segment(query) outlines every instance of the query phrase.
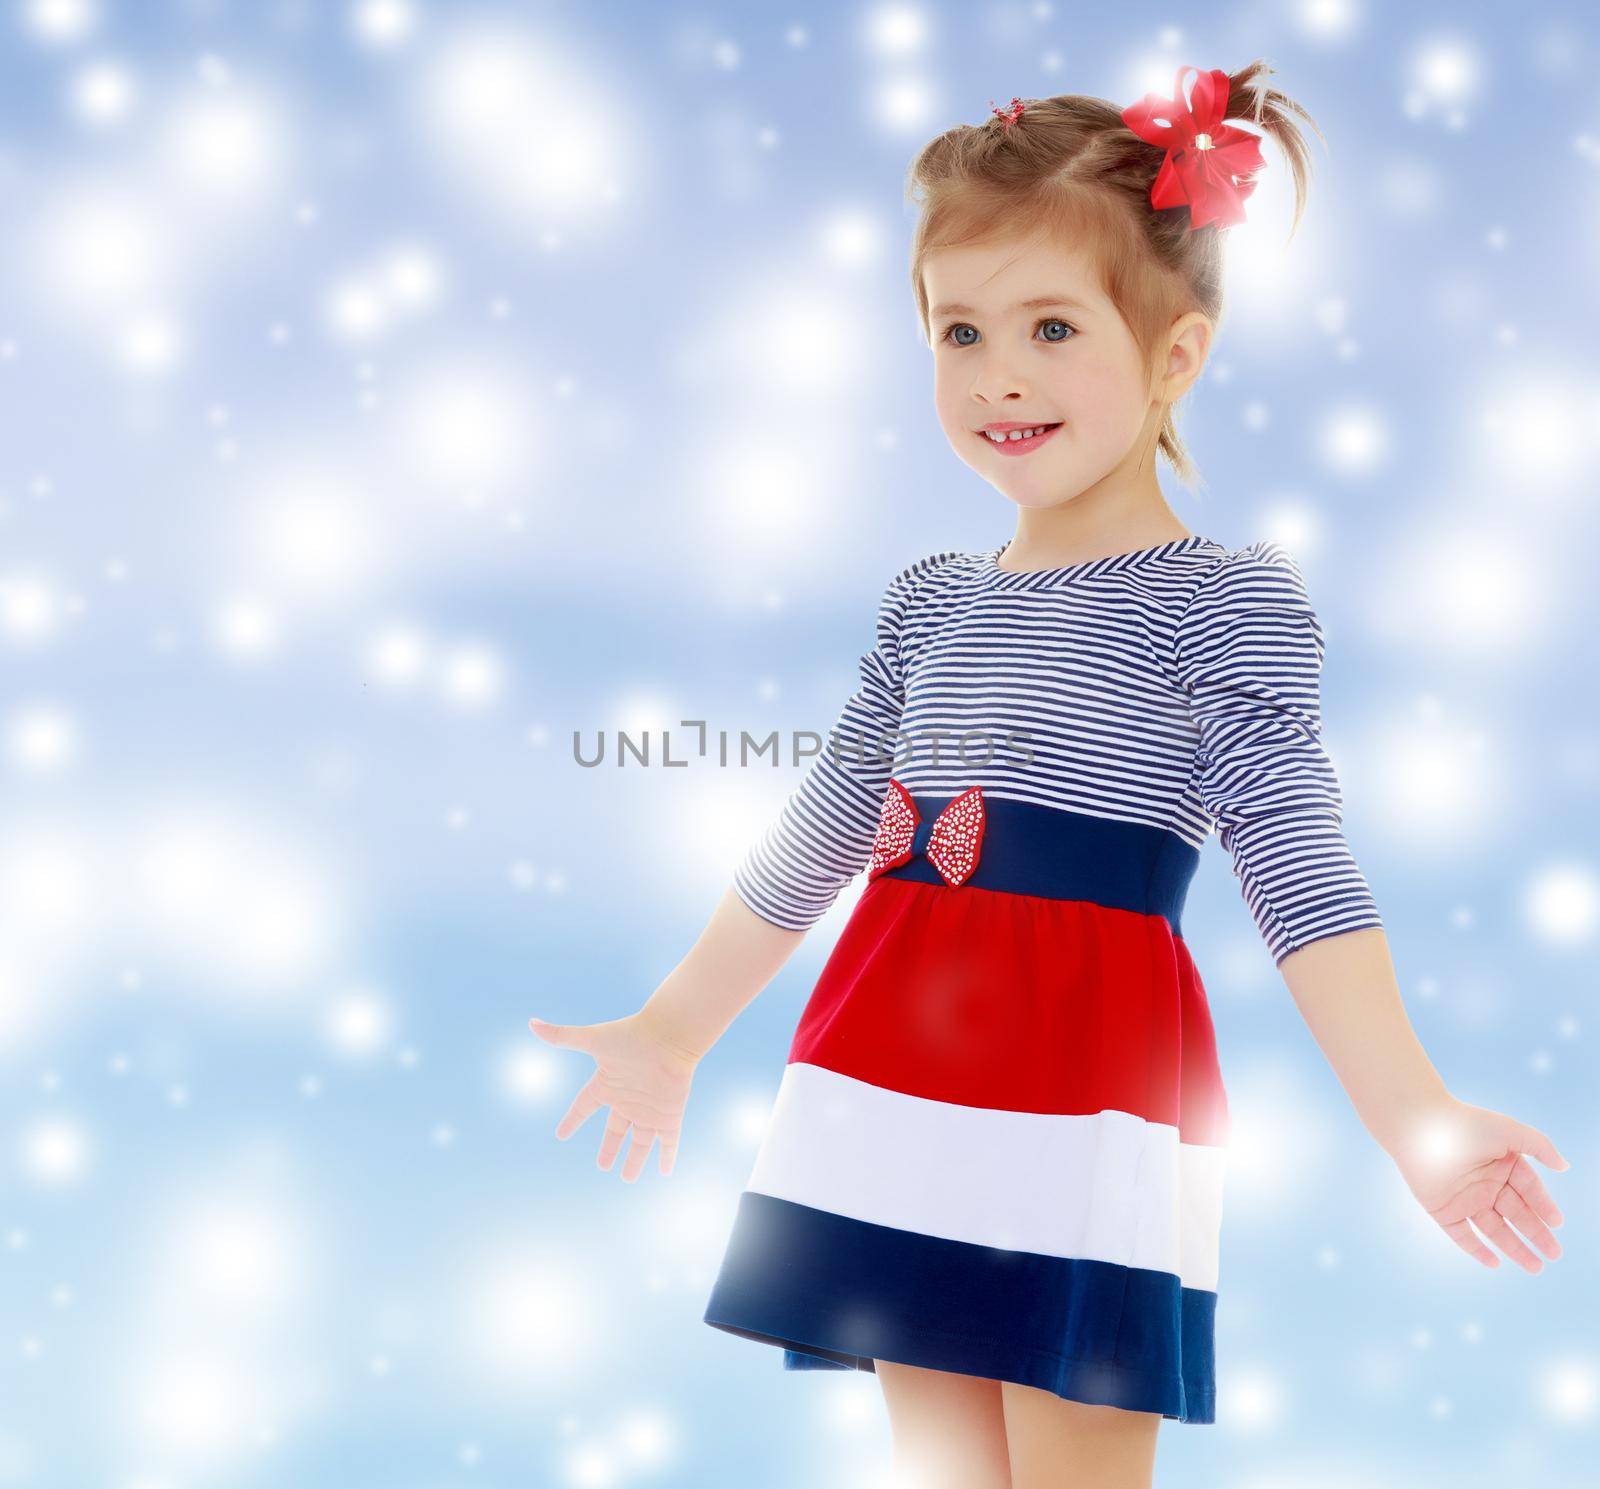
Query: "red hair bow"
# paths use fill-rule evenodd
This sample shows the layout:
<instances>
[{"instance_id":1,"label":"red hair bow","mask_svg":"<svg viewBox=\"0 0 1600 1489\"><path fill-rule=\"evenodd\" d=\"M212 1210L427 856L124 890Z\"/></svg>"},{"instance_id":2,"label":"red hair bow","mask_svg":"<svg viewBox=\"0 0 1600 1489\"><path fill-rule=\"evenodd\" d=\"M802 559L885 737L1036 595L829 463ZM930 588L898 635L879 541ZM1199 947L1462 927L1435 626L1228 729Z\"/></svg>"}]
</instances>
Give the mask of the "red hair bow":
<instances>
[{"instance_id":1,"label":"red hair bow","mask_svg":"<svg viewBox=\"0 0 1600 1489\"><path fill-rule=\"evenodd\" d=\"M975 784L954 797L937 815L927 840L926 856L947 883L955 888L969 878L977 867L985 820L981 789ZM913 855L916 832L920 818L910 794L902 784L891 777L883 804L868 869L868 880L909 860Z\"/></svg>"},{"instance_id":2,"label":"red hair bow","mask_svg":"<svg viewBox=\"0 0 1600 1489\"><path fill-rule=\"evenodd\" d=\"M1219 68L1206 72L1184 65L1178 71L1171 100L1151 92L1121 112L1126 126L1147 143L1166 148L1167 153L1151 191L1151 204L1158 209L1189 205L1191 231L1214 220L1226 228L1244 222L1243 202L1256 187L1254 176L1264 165L1258 136L1223 123L1230 87L1228 75ZM1196 73L1190 103L1183 102L1183 77L1188 70Z\"/></svg>"},{"instance_id":3,"label":"red hair bow","mask_svg":"<svg viewBox=\"0 0 1600 1489\"><path fill-rule=\"evenodd\" d=\"M1008 136L1010 128L1021 116L1024 110L1023 100L1019 97L1013 97L1008 110L1002 110L994 106L994 102L991 98L991 112L1003 121L1004 131Z\"/></svg>"}]
</instances>

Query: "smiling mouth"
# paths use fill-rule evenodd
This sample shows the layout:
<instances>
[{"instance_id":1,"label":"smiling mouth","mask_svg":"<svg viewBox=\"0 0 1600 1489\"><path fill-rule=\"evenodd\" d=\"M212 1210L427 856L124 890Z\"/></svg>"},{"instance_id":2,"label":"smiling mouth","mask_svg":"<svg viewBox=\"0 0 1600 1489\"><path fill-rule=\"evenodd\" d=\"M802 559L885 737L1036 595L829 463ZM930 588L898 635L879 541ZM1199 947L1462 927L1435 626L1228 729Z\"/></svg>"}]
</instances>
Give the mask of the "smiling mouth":
<instances>
[{"instance_id":1,"label":"smiling mouth","mask_svg":"<svg viewBox=\"0 0 1600 1489\"><path fill-rule=\"evenodd\" d=\"M1020 453L1038 446L1056 430L1061 427L1061 422L1033 427L1033 432L1024 436L1020 431L1008 431L1001 437L996 437L983 430L974 431L985 444L1005 453Z\"/></svg>"},{"instance_id":2,"label":"smiling mouth","mask_svg":"<svg viewBox=\"0 0 1600 1489\"><path fill-rule=\"evenodd\" d=\"M1025 429L1030 428L1035 432L1040 432L1060 427L1060 421L1049 423L1033 426L1024 426L1020 428L996 432L1000 437L1008 439L1023 433ZM986 428L975 431L985 438L989 438L994 442L1000 442Z\"/></svg>"}]
</instances>

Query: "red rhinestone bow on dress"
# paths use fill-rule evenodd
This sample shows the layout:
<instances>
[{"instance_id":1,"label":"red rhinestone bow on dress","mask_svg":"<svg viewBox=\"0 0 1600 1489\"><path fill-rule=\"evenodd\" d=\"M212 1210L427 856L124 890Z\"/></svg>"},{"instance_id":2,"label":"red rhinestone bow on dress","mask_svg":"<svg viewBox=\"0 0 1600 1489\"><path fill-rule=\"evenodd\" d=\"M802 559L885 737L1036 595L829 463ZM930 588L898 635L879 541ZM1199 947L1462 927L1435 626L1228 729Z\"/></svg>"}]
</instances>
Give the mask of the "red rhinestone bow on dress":
<instances>
[{"instance_id":1,"label":"red rhinestone bow on dress","mask_svg":"<svg viewBox=\"0 0 1600 1489\"><path fill-rule=\"evenodd\" d=\"M925 854L948 885L958 886L971 876L978 865L985 818L981 789L975 784L954 797L934 819ZM920 819L911 795L901 783L891 777L884 800L868 869L869 880L908 861L913 855L913 842Z\"/></svg>"}]
</instances>

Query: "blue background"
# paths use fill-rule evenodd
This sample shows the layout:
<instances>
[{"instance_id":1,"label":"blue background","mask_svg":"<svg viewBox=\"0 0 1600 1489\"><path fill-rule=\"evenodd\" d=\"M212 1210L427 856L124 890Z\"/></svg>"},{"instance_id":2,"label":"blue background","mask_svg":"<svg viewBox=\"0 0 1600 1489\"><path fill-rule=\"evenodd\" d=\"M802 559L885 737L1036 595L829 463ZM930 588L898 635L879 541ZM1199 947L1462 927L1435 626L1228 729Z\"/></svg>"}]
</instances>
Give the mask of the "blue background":
<instances>
[{"instance_id":1,"label":"blue background","mask_svg":"<svg viewBox=\"0 0 1600 1489\"><path fill-rule=\"evenodd\" d=\"M887 578L923 553L1000 546L1015 515L944 443L908 282L904 170L924 139L1019 95L1167 93L1180 63L1234 70L1260 55L1322 129L1307 215L1289 246L1287 172L1277 151L1230 252L1229 308L1207 373L1179 417L1205 485L1162 484L1187 527L1233 546L1272 536L1300 559L1330 641L1323 702L1352 845L1380 900L1413 1022L1453 1092L1548 1131L1574 1167L1551 1179L1567 1254L1537 1275L1474 1264L1424 1216L1354 1116L1254 932L1221 848L1209 843L1184 922L1212 999L1234 1121L1218 1306L1218 1423L1162 1430L1157 1483L1234 1489L1598 1484L1593 1055L1598 748L1593 694L1600 30L1589 7L1337 4L857 6L53 4L11 4L0 29L0 1063L0 1484L176 1489L200 1485L881 1485L888 1425L871 1376L781 1372L779 1352L708 1329L699 1318L799 1011L859 881L699 1068L676 1173L628 1185L595 1167L602 1117L562 1145L551 1135L590 1061L540 1044L525 1021L593 1022L630 1013L677 963L803 766L737 757L740 732L827 730L850 689ZM579 768L572 741L651 731L652 765ZM713 751L701 759L680 719L706 720Z\"/></svg>"}]
</instances>

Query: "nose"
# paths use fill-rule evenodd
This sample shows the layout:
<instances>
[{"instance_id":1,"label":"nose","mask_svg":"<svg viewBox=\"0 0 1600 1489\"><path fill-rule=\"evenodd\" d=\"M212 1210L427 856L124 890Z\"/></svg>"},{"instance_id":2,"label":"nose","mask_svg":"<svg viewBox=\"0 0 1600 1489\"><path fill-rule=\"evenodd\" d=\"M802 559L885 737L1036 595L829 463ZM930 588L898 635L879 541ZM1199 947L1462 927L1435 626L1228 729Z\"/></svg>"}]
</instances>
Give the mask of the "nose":
<instances>
[{"instance_id":1,"label":"nose","mask_svg":"<svg viewBox=\"0 0 1600 1489\"><path fill-rule=\"evenodd\" d=\"M1008 359L1000 352L990 352L972 378L971 390L974 398L982 404L999 405L1007 401L1021 401L1029 395L1030 387L1026 379L1008 363Z\"/></svg>"}]
</instances>

